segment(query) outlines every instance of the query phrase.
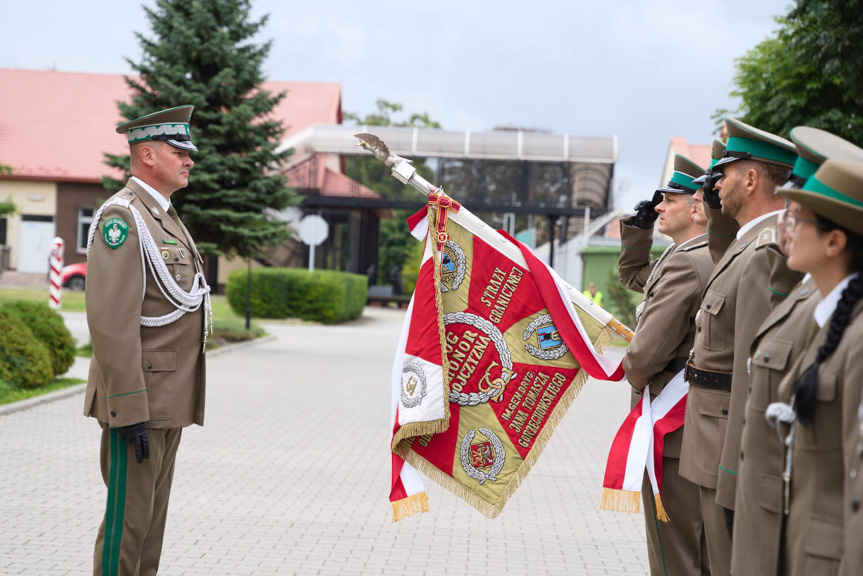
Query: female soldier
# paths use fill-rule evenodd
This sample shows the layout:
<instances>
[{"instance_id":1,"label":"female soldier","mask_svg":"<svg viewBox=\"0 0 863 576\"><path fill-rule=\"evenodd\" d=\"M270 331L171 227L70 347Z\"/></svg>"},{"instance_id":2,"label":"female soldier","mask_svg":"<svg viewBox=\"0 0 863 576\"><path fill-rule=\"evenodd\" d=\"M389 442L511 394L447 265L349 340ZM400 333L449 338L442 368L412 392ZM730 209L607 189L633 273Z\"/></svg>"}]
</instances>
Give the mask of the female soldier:
<instances>
[{"instance_id":1,"label":"female soldier","mask_svg":"<svg viewBox=\"0 0 863 576\"><path fill-rule=\"evenodd\" d=\"M805 346L816 304L821 300L818 289L811 277L807 277L770 314L759 329L751 347L749 364L750 382L743 423L735 507L735 521L732 545L732 573L736 576L775 576L778 572L783 516L783 498L782 475L784 467L782 438L770 426L765 418L765 412L769 404L777 401L779 384ZM793 234L793 228L786 225L787 235Z\"/></svg>"},{"instance_id":2,"label":"female soldier","mask_svg":"<svg viewBox=\"0 0 863 576\"><path fill-rule=\"evenodd\" d=\"M843 445L851 435L848 430L857 427L857 413L863 385L863 284L863 206L863 164L828 159L802 189L781 189L776 192L791 201L785 225L794 230L790 237L788 265L790 269L810 273L823 298L815 308L805 350L780 385L779 398L794 407L797 419L791 424L787 442L791 447L791 460L785 476L783 508L787 511L782 550L782 572L793 575L837 575L846 540L859 542L860 534L846 535L843 526ZM781 405L768 406L767 414L782 418Z\"/></svg>"}]
</instances>

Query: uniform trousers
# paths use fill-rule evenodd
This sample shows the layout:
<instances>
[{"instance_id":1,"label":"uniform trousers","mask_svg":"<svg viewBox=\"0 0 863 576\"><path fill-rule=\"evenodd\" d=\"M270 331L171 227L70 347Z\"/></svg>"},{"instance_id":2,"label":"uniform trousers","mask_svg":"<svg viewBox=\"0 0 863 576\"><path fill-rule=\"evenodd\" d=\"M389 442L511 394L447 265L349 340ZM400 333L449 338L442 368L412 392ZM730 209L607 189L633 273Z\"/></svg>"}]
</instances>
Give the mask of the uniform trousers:
<instances>
[{"instance_id":1,"label":"uniform trousers","mask_svg":"<svg viewBox=\"0 0 863 576\"><path fill-rule=\"evenodd\" d=\"M726 576L730 575L731 553L731 537L728 531L725 512L723 508L716 501L717 490L700 486L701 511L704 523L711 572L713 576Z\"/></svg>"},{"instance_id":2,"label":"uniform trousers","mask_svg":"<svg viewBox=\"0 0 863 576\"><path fill-rule=\"evenodd\" d=\"M699 487L678 475L679 458L664 457L662 463L662 475L661 496L663 505L669 517L669 522L663 522L657 519L655 502L649 477L645 474L642 491L650 570L651 576L710 576L710 572L704 527L702 519Z\"/></svg>"},{"instance_id":3,"label":"uniform trousers","mask_svg":"<svg viewBox=\"0 0 863 576\"><path fill-rule=\"evenodd\" d=\"M148 429L150 457L139 464L135 458L134 445L118 437L117 430L103 424L101 448L101 472L109 492L106 513L99 530L94 553L94 576L155 576L158 571L176 454L180 441L182 429Z\"/></svg>"}]
</instances>

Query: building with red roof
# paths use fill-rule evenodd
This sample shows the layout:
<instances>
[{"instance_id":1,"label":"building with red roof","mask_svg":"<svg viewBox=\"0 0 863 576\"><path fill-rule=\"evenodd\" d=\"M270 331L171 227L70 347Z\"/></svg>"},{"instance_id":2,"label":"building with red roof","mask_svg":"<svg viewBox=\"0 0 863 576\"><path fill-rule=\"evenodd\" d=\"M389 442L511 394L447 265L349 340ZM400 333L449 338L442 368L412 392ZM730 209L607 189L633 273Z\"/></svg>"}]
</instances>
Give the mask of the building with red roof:
<instances>
[{"instance_id":1,"label":"building with red roof","mask_svg":"<svg viewBox=\"0 0 863 576\"><path fill-rule=\"evenodd\" d=\"M24 272L46 272L52 237L59 236L65 240L65 263L83 262L86 258L87 231L95 209L110 195L99 182L103 176L122 177L120 173L104 164L104 154L123 154L129 152L125 139L113 129L125 120L119 113L117 102L130 100L131 92L122 75L0 68L0 164L12 167L11 175L0 175L0 201L9 198L17 205L18 213L0 221L0 245L6 247L8 268ZM314 125L342 124L341 86L337 83L271 82L263 83L263 89L276 93L286 91L286 96L274 110L274 115L283 121L288 138ZM373 192L341 174L339 156L333 155L319 162L322 178L315 179L315 193L337 195L346 191L353 193L361 186L363 194L375 196ZM301 187L291 177L291 186ZM227 265L219 280L231 267Z\"/></svg>"},{"instance_id":2,"label":"building with red roof","mask_svg":"<svg viewBox=\"0 0 863 576\"><path fill-rule=\"evenodd\" d=\"M711 162L712 143L708 144L690 144L685 137L676 136L671 138L660 182L661 186L669 181L673 173L674 155L680 154L706 170L709 166Z\"/></svg>"}]
</instances>

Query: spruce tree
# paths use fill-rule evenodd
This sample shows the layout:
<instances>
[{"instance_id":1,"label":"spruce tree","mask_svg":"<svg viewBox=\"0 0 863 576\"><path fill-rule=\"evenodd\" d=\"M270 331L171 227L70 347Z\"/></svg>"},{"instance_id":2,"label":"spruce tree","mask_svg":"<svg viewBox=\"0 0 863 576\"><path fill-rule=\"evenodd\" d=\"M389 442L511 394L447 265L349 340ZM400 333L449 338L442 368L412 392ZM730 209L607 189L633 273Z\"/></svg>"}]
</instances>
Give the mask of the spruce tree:
<instances>
[{"instance_id":1,"label":"spruce tree","mask_svg":"<svg viewBox=\"0 0 863 576\"><path fill-rule=\"evenodd\" d=\"M261 66L271 47L271 40L259 46L250 41L267 22L266 16L257 21L250 20L251 0L157 0L154 8L143 7L152 28L152 35L136 34L144 54L139 62L126 59L138 76L125 78L133 93L131 103L117 103L122 116L130 120L152 112L189 103L195 106L191 122L192 139L199 151L191 155L195 162L188 187L171 198L202 253L208 254L208 277L215 281L217 254L251 257L265 248L285 241L291 233L283 221L267 218L268 210L281 210L293 203L295 197L280 169L290 152L277 150L284 132L282 124L269 115L286 93L274 95L259 88L264 80ZM106 155L108 165L129 171L129 156ZM106 177L103 183L112 193L122 187L123 183Z\"/></svg>"}]
</instances>

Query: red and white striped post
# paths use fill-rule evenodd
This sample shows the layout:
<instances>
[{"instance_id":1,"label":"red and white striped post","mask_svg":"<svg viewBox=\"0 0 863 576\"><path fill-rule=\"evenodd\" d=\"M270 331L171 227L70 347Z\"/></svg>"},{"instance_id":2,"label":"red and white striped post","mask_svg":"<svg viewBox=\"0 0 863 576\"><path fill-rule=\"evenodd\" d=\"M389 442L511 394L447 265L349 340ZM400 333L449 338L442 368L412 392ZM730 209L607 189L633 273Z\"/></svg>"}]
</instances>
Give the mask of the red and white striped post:
<instances>
[{"instance_id":1,"label":"red and white striped post","mask_svg":"<svg viewBox=\"0 0 863 576\"><path fill-rule=\"evenodd\" d=\"M50 263L50 282L49 291L50 297L49 306L54 309L60 308L60 303L62 292L61 276L60 272L63 267L64 257L64 240L58 236L53 239Z\"/></svg>"}]
</instances>

